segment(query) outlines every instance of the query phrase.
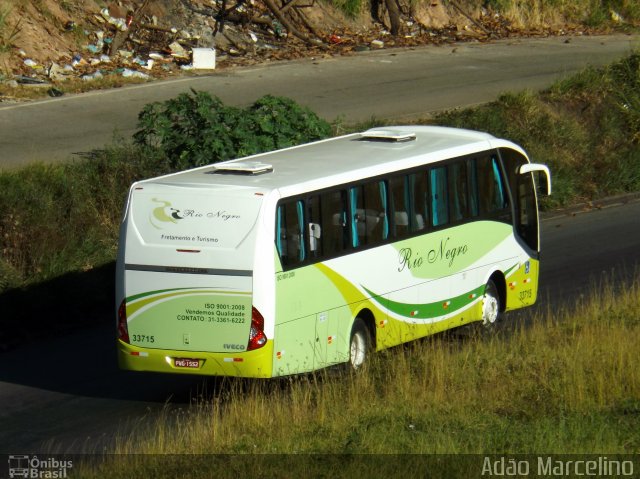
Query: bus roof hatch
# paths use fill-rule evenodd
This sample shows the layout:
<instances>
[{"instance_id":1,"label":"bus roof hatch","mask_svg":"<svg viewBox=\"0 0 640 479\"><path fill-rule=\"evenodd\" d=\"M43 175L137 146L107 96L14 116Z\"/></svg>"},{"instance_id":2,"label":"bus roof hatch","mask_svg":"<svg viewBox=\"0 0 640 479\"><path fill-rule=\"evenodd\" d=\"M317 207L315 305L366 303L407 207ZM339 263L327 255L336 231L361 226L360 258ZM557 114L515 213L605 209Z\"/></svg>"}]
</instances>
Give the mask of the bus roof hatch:
<instances>
[{"instance_id":1,"label":"bus roof hatch","mask_svg":"<svg viewBox=\"0 0 640 479\"><path fill-rule=\"evenodd\" d=\"M215 165L213 170L206 172L213 174L218 173L227 174L256 175L271 172L273 171L273 165L256 161L228 161L226 162L222 162Z\"/></svg>"},{"instance_id":2,"label":"bus roof hatch","mask_svg":"<svg viewBox=\"0 0 640 479\"><path fill-rule=\"evenodd\" d=\"M362 133L361 140L392 142L403 142L416 140L416 136L415 132L386 129L372 129Z\"/></svg>"}]
</instances>

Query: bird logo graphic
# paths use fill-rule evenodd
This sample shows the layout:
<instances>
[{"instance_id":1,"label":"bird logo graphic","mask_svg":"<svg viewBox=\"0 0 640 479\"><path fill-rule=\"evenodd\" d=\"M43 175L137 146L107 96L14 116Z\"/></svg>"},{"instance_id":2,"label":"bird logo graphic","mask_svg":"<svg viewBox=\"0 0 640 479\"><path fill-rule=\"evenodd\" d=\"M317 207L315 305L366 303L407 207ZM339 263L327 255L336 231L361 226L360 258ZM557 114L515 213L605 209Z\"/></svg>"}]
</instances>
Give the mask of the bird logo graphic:
<instances>
[{"instance_id":1,"label":"bird logo graphic","mask_svg":"<svg viewBox=\"0 0 640 479\"><path fill-rule=\"evenodd\" d=\"M180 210L173 208L170 202L155 198L151 200L158 205L160 205L152 209L150 216L150 223L157 229L162 229L163 224L170 223L177 224L179 219L180 220L184 218L180 215Z\"/></svg>"}]
</instances>

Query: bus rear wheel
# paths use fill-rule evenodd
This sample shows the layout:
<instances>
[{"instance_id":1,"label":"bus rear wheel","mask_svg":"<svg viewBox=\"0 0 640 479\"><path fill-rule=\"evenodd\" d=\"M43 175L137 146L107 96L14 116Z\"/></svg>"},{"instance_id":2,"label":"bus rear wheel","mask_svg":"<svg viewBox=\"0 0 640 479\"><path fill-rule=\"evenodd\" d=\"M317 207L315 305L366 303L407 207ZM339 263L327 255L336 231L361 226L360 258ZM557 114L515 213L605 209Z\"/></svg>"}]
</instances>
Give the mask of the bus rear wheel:
<instances>
[{"instance_id":1,"label":"bus rear wheel","mask_svg":"<svg viewBox=\"0 0 640 479\"><path fill-rule=\"evenodd\" d=\"M365 365L372 348L372 342L369 330L364 321L360 318L356 318L352 327L350 339L349 364L352 370L359 370Z\"/></svg>"},{"instance_id":2,"label":"bus rear wheel","mask_svg":"<svg viewBox=\"0 0 640 479\"><path fill-rule=\"evenodd\" d=\"M489 280L485 287L485 290L482 302L482 324L484 328L491 331L496 329L501 318L501 314L502 308L500 296L496 285L493 280Z\"/></svg>"}]
</instances>

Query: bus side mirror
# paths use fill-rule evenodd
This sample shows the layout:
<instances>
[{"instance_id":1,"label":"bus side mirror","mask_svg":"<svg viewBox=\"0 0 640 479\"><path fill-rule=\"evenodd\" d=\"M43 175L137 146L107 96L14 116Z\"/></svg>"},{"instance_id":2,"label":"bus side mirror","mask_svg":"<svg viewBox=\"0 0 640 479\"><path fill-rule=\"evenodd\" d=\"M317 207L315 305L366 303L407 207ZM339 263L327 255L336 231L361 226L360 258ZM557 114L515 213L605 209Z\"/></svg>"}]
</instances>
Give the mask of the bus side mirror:
<instances>
[{"instance_id":1,"label":"bus side mirror","mask_svg":"<svg viewBox=\"0 0 640 479\"><path fill-rule=\"evenodd\" d=\"M309 235L310 249L313 253L318 250L318 243L321 237L321 228L319 224L313 223L309 223L308 225L309 231Z\"/></svg>"},{"instance_id":2,"label":"bus side mirror","mask_svg":"<svg viewBox=\"0 0 640 479\"><path fill-rule=\"evenodd\" d=\"M526 174L536 172L540 173L544 173L546 181L538 181L539 189L540 194L547 196L550 195L552 190L551 185L551 177L549 168L546 165L533 163L529 163L522 165L519 169L519 174L523 175Z\"/></svg>"}]
</instances>

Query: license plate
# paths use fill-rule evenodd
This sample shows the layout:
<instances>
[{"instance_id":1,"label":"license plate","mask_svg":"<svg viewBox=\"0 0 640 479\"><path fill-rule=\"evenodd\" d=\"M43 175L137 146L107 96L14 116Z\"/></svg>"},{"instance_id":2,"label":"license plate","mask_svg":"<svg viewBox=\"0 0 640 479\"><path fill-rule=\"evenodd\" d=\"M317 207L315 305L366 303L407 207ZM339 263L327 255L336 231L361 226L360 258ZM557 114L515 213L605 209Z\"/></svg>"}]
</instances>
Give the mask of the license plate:
<instances>
[{"instance_id":1,"label":"license plate","mask_svg":"<svg viewBox=\"0 0 640 479\"><path fill-rule=\"evenodd\" d=\"M200 367L200 360L198 359L180 358L175 358L174 361L174 366L177 368L192 368L196 369Z\"/></svg>"}]
</instances>

